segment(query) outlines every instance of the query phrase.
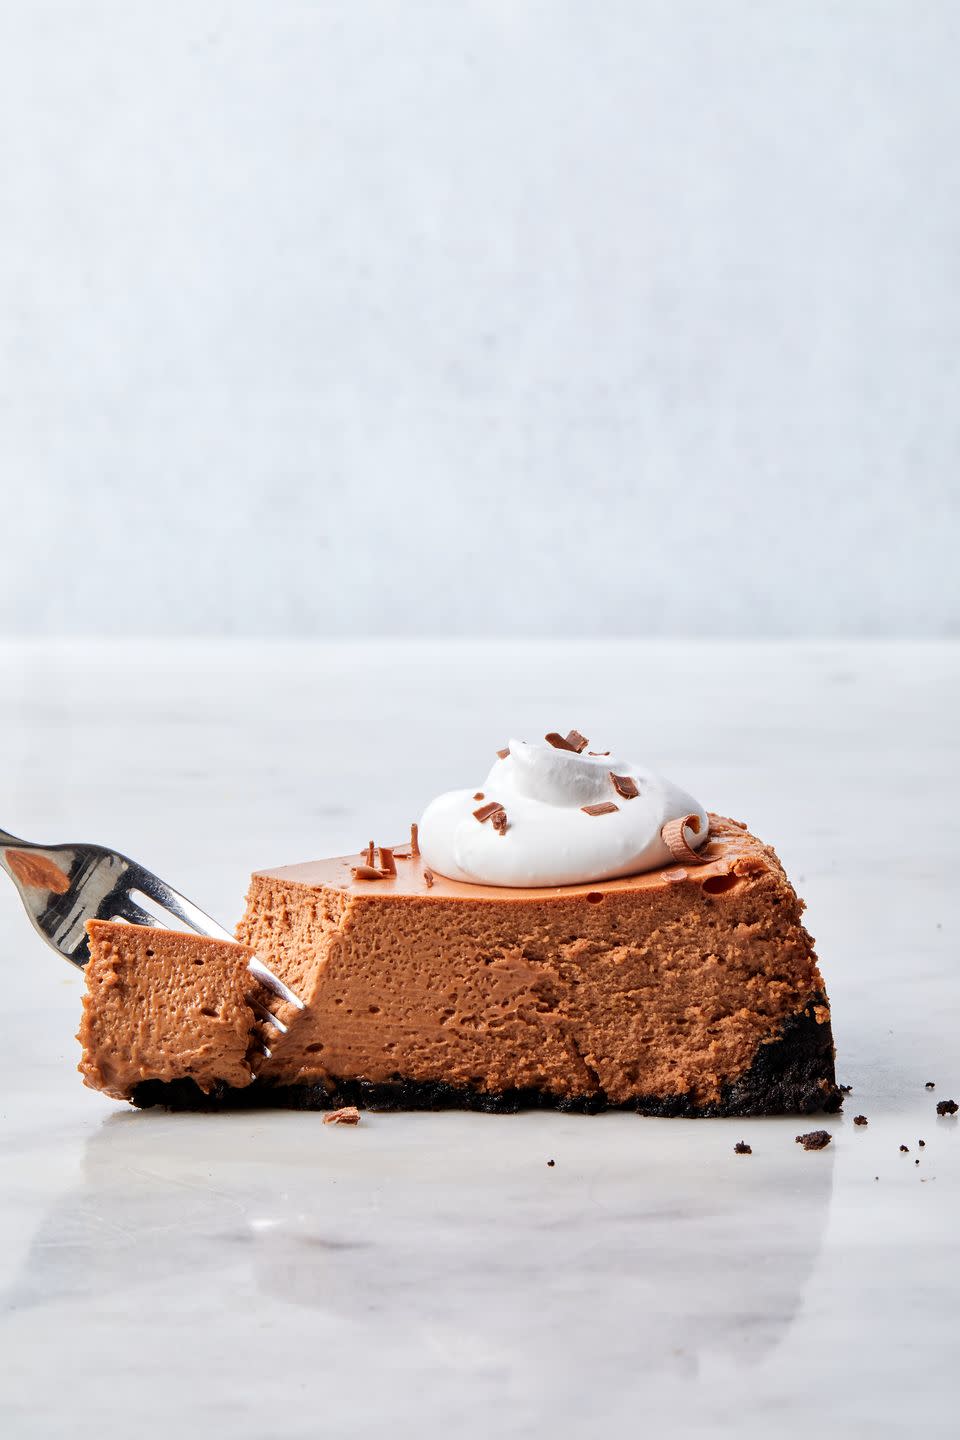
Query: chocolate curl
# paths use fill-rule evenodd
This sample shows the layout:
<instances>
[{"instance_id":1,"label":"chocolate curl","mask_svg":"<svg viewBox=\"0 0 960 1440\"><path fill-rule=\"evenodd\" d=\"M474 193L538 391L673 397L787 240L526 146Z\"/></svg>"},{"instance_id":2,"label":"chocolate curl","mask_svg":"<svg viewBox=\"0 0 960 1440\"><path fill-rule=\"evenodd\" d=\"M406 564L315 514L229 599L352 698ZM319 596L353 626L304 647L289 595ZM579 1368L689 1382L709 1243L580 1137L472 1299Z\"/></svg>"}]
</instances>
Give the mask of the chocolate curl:
<instances>
[{"instance_id":1,"label":"chocolate curl","mask_svg":"<svg viewBox=\"0 0 960 1440\"><path fill-rule=\"evenodd\" d=\"M412 823L410 829L411 836L410 843L412 856L418 856L420 853L418 838L418 824Z\"/></svg>"},{"instance_id":2,"label":"chocolate curl","mask_svg":"<svg viewBox=\"0 0 960 1440\"><path fill-rule=\"evenodd\" d=\"M507 814L504 807L498 802L492 800L473 812L474 817L480 824L490 820L493 827L499 834L503 835L507 828Z\"/></svg>"},{"instance_id":3,"label":"chocolate curl","mask_svg":"<svg viewBox=\"0 0 960 1440\"><path fill-rule=\"evenodd\" d=\"M582 812L590 816L598 816L615 812L619 810L619 806L612 802L602 802L580 807Z\"/></svg>"},{"instance_id":4,"label":"chocolate curl","mask_svg":"<svg viewBox=\"0 0 960 1440\"><path fill-rule=\"evenodd\" d=\"M579 754L585 749L589 742L584 736L574 729L569 732L565 737L556 732L551 732L545 735L545 741L554 748L570 751Z\"/></svg>"},{"instance_id":5,"label":"chocolate curl","mask_svg":"<svg viewBox=\"0 0 960 1440\"><path fill-rule=\"evenodd\" d=\"M498 749L496 752L497 756L502 760L507 758L510 754L509 748L502 749Z\"/></svg>"},{"instance_id":6,"label":"chocolate curl","mask_svg":"<svg viewBox=\"0 0 960 1440\"><path fill-rule=\"evenodd\" d=\"M352 868L352 874L355 879L362 880L377 880L385 878L387 872L371 865L362 864Z\"/></svg>"},{"instance_id":7,"label":"chocolate curl","mask_svg":"<svg viewBox=\"0 0 960 1440\"><path fill-rule=\"evenodd\" d=\"M374 867L375 849L375 845L372 839L368 844L366 851L365 864L370 868Z\"/></svg>"},{"instance_id":8,"label":"chocolate curl","mask_svg":"<svg viewBox=\"0 0 960 1440\"><path fill-rule=\"evenodd\" d=\"M709 863L709 857L702 854L688 843L684 833L688 826L696 836L702 827L700 817L695 814L690 814L680 819L675 819L668 822L661 828L661 837L676 861L684 863L703 864Z\"/></svg>"},{"instance_id":9,"label":"chocolate curl","mask_svg":"<svg viewBox=\"0 0 960 1440\"><path fill-rule=\"evenodd\" d=\"M390 847L379 846L379 855L380 869L387 875L394 875L397 873L394 858L394 852Z\"/></svg>"},{"instance_id":10,"label":"chocolate curl","mask_svg":"<svg viewBox=\"0 0 960 1440\"><path fill-rule=\"evenodd\" d=\"M473 812L473 816L478 822L482 823L494 816L497 812L503 808L499 801L490 801L485 804Z\"/></svg>"},{"instance_id":11,"label":"chocolate curl","mask_svg":"<svg viewBox=\"0 0 960 1440\"><path fill-rule=\"evenodd\" d=\"M616 792L624 799L636 798L640 793L636 782L632 777L618 775L613 772L607 772Z\"/></svg>"},{"instance_id":12,"label":"chocolate curl","mask_svg":"<svg viewBox=\"0 0 960 1440\"><path fill-rule=\"evenodd\" d=\"M428 888L432 888L435 878L432 871L428 868L424 868L423 873L423 878L427 887Z\"/></svg>"}]
</instances>

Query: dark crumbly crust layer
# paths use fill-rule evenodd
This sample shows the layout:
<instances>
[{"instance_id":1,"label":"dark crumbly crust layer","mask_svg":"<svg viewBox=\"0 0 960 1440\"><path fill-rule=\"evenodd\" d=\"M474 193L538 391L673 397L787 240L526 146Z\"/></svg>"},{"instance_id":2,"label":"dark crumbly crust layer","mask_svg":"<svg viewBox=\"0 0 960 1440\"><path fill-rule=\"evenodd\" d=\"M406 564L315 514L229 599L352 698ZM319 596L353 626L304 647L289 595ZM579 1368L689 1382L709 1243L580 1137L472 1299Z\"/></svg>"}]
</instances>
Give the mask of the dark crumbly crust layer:
<instances>
[{"instance_id":1,"label":"dark crumbly crust layer","mask_svg":"<svg viewBox=\"0 0 960 1440\"><path fill-rule=\"evenodd\" d=\"M429 1110L464 1109L489 1113L509 1113L536 1108L591 1114L615 1108L658 1117L740 1117L839 1111L844 1099L835 1080L833 1037L829 1021L819 1023L814 1010L826 1003L823 994L814 996L805 1008L786 1021L778 1038L759 1047L749 1068L734 1081L724 1085L719 1101L699 1106L689 1095L649 1096L613 1106L602 1092L568 1099L531 1089L491 1093L434 1082L405 1080L376 1084L358 1079L333 1081L329 1090L324 1084L272 1085L263 1081L241 1089L219 1084L210 1094L203 1094L192 1080L144 1081L135 1087L131 1102L142 1109L161 1105L173 1110L214 1111L266 1108L329 1110L351 1105L370 1110Z\"/></svg>"}]
</instances>

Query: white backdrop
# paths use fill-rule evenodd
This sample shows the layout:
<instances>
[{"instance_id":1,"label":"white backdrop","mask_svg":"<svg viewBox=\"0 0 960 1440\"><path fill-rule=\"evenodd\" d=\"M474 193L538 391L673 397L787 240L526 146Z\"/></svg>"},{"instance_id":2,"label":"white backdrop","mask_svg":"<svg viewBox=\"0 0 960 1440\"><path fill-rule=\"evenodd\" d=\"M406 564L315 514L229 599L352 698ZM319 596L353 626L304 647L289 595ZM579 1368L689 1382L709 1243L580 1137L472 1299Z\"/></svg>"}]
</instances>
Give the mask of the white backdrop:
<instances>
[{"instance_id":1,"label":"white backdrop","mask_svg":"<svg viewBox=\"0 0 960 1440\"><path fill-rule=\"evenodd\" d=\"M0 0L0 627L4 632L866 634L956 634L960 359L960 188L957 183L960 8L949 0L597 0L179 0Z\"/></svg>"}]
</instances>

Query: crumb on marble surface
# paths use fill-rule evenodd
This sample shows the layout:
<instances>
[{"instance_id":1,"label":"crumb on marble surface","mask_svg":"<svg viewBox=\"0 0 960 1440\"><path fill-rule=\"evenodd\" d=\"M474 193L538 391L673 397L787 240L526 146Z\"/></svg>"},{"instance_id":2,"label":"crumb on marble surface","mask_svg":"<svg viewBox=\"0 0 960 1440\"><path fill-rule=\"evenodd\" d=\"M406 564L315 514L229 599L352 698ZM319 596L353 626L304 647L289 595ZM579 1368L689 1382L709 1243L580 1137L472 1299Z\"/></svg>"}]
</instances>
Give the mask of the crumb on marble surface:
<instances>
[{"instance_id":1,"label":"crumb on marble surface","mask_svg":"<svg viewBox=\"0 0 960 1440\"><path fill-rule=\"evenodd\" d=\"M734 1147L734 1152L737 1154L752 1154L752 1147L747 1143L743 1141L738 1141Z\"/></svg>"},{"instance_id":2,"label":"crumb on marble surface","mask_svg":"<svg viewBox=\"0 0 960 1440\"><path fill-rule=\"evenodd\" d=\"M796 1143L800 1143L805 1150L821 1150L831 1143L832 1135L824 1129L819 1129L796 1136Z\"/></svg>"},{"instance_id":3,"label":"crumb on marble surface","mask_svg":"<svg viewBox=\"0 0 960 1440\"><path fill-rule=\"evenodd\" d=\"M952 1099L938 1101L936 1108L937 1114L940 1116L952 1115L956 1113L959 1108L957 1103Z\"/></svg>"},{"instance_id":4,"label":"crumb on marble surface","mask_svg":"<svg viewBox=\"0 0 960 1440\"><path fill-rule=\"evenodd\" d=\"M356 1106L346 1106L326 1113L323 1117L323 1124L355 1126L360 1123L360 1112Z\"/></svg>"}]
</instances>

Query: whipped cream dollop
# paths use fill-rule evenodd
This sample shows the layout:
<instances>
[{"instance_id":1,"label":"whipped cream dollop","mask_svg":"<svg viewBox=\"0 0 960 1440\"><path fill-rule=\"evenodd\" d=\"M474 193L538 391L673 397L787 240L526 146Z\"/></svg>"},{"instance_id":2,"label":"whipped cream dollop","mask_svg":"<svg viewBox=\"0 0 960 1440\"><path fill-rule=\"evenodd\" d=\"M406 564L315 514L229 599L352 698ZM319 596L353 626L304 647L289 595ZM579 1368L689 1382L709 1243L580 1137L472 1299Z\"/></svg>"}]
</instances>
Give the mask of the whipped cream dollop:
<instances>
[{"instance_id":1,"label":"whipped cream dollop","mask_svg":"<svg viewBox=\"0 0 960 1440\"><path fill-rule=\"evenodd\" d=\"M448 792L431 801L419 823L419 846L427 866L438 873L464 882L522 888L568 885L632 875L671 864L675 856L660 834L664 825L691 815L699 820L682 829L683 839L694 849L707 840L708 822L705 811L692 796L644 767L610 753L602 754L512 739L479 787ZM598 814L583 807L601 807Z\"/></svg>"}]
</instances>

